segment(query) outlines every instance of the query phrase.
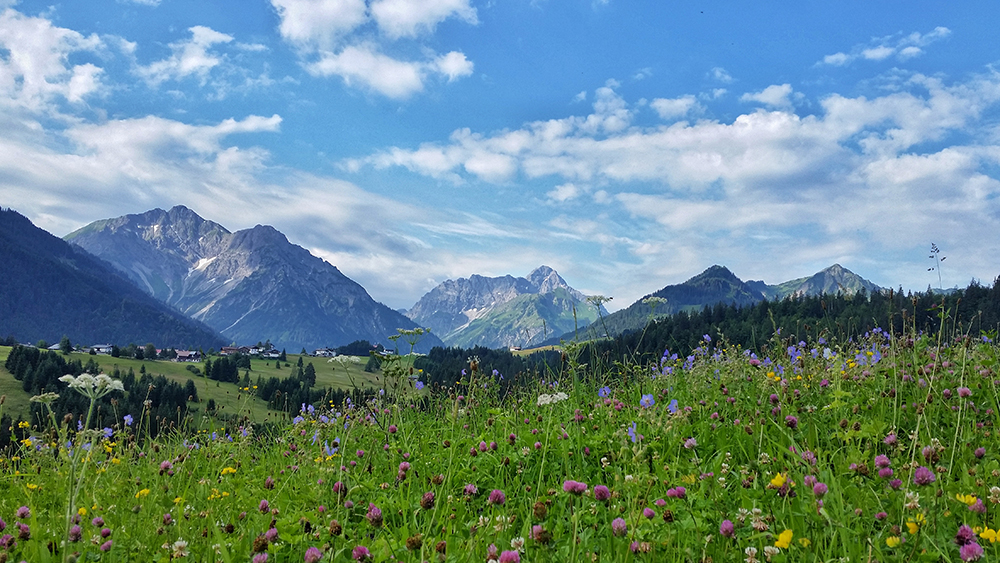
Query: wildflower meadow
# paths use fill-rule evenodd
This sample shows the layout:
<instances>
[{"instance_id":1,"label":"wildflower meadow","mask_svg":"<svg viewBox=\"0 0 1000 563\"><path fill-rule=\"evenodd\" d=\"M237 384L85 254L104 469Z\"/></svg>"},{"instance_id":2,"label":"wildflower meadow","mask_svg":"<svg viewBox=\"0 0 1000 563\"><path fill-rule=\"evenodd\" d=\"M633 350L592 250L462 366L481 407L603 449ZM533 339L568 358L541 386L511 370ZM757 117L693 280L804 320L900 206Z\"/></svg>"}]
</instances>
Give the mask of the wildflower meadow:
<instances>
[{"instance_id":1,"label":"wildflower meadow","mask_svg":"<svg viewBox=\"0 0 1000 563\"><path fill-rule=\"evenodd\" d=\"M580 344L565 345L563 367L526 387L502 388L496 375L471 358L466 375L455 387L397 385L362 404L304 404L295 420L274 432L261 432L252 421L188 435L180 432L148 436L144 412L122 413L115 427L91 428L89 412L23 424L28 437L0 461L0 561L218 561L227 562L412 561L666 561L671 562L746 561L969 561L997 557L1000 522L1000 450L995 430L998 419L998 349L991 335L895 334L876 329L858 338L801 340L777 334L761 350L747 350L707 336L690 356L679 357L668 350L654 363L623 361L588 366L577 361ZM79 393L91 400L121 392L115 379L87 374L66 377L60 393ZM54 397L34 397L45 406Z\"/></svg>"}]
</instances>

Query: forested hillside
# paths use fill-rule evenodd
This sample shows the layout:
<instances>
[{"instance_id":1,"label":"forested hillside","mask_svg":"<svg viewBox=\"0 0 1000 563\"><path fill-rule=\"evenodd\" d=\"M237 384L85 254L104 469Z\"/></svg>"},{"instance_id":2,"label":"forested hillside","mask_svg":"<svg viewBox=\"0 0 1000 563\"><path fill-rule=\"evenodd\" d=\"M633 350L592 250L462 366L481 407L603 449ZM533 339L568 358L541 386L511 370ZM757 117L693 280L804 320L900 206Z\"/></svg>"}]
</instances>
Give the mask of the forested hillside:
<instances>
[{"instance_id":1,"label":"forested hillside","mask_svg":"<svg viewBox=\"0 0 1000 563\"><path fill-rule=\"evenodd\" d=\"M103 261L34 226L28 219L12 210L0 210L0 261L3 265L3 274L0 278L0 337L11 335L21 342L35 342L42 338L56 343L63 335L82 345L104 343L153 342L162 347L171 346L177 348L219 347L225 344L221 337L206 326L183 315L142 292Z\"/></svg>"}]
</instances>

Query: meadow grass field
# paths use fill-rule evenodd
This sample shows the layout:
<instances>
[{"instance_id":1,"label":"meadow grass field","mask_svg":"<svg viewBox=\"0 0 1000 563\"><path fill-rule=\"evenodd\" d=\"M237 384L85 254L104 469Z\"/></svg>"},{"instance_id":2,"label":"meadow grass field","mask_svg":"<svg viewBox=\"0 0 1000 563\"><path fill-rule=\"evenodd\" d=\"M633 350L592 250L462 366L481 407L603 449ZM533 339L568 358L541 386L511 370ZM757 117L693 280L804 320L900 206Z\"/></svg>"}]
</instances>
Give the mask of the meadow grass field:
<instances>
[{"instance_id":1,"label":"meadow grass field","mask_svg":"<svg viewBox=\"0 0 1000 563\"><path fill-rule=\"evenodd\" d=\"M706 338L689 358L666 352L654 366L618 362L581 366L571 344L561 372L548 374L529 387L509 389L471 357L466 376L457 386L379 395L366 404L308 405L274 435L259 433L253 425L147 439L141 413L111 428L78 430L55 420L28 428L30 435L0 461L0 559L11 561L211 561L236 562L401 561L746 561L965 561L997 557L1000 451L996 434L1000 351L990 337L909 335L893 336L878 329L854 341L804 341L777 336L758 354ZM60 393L113 394L114 381L77 379Z\"/></svg>"},{"instance_id":2,"label":"meadow grass field","mask_svg":"<svg viewBox=\"0 0 1000 563\"><path fill-rule=\"evenodd\" d=\"M74 352L66 356L67 361L78 360L85 365L92 359L97 362L103 372L111 374L117 367L123 374L131 369L138 376L143 366L150 375L161 375L183 386L189 378L194 382L198 393L199 403L190 403L190 407L202 410L209 400L214 400L222 412L231 413L237 412L249 416L255 423L289 418L281 412L269 409L266 400L253 396L248 401L241 384L213 381L201 375L204 363L182 363L165 360L140 360ZM252 370L247 373L254 384L259 377L266 379L275 377L283 379L289 377L300 358L306 364L313 363L316 373L316 388L347 389L357 388L370 389L379 387L381 374L364 372L368 357L344 356L333 359L288 354L286 362L277 367L277 360L251 360ZM0 395L6 396L4 412L15 418L28 418L30 395L22 390L21 383L13 378L3 367L12 347L0 346ZM198 369L198 375L188 370L189 366ZM242 377L246 370L239 370Z\"/></svg>"}]
</instances>

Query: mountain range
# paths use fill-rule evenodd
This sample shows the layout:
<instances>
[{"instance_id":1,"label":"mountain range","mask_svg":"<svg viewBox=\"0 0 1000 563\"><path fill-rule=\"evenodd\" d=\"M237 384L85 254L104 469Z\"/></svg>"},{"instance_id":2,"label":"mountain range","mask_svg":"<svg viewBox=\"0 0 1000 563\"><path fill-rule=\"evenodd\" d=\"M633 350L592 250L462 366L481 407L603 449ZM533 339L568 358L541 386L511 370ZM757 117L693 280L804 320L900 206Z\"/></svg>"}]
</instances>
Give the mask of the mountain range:
<instances>
[{"instance_id":1,"label":"mountain range","mask_svg":"<svg viewBox=\"0 0 1000 563\"><path fill-rule=\"evenodd\" d=\"M107 263L35 226L25 217L14 211L0 209L0 261L3 265L3 273L0 277L0 333L13 336L20 341L33 343L44 338L55 343L64 335L71 337L73 342L87 346L106 343L120 344L153 342L162 347L209 349L223 345L224 341L215 331L169 307L142 291Z\"/></svg>"},{"instance_id":2,"label":"mountain range","mask_svg":"<svg viewBox=\"0 0 1000 563\"><path fill-rule=\"evenodd\" d=\"M202 217L182 205L166 211L160 209L94 222L66 236L66 240L105 260L154 297L221 333L229 341L244 343L270 339L275 346L295 350L344 345L357 340L389 344L388 339L400 329L416 329L417 323L373 299L364 288L328 263L291 242L273 227L262 225L235 232ZM431 333L420 341L417 348L424 351L443 342Z\"/></svg>"},{"instance_id":3,"label":"mountain range","mask_svg":"<svg viewBox=\"0 0 1000 563\"><path fill-rule=\"evenodd\" d=\"M554 270L547 266L540 266L525 277L486 277L478 275L443 282L422 297L406 314L413 321L429 328L450 346L466 347L481 346L492 348L532 345L542 342L550 335L559 335L592 322L598 318L596 309L586 301L587 297L572 287Z\"/></svg>"},{"instance_id":4,"label":"mountain range","mask_svg":"<svg viewBox=\"0 0 1000 563\"><path fill-rule=\"evenodd\" d=\"M430 328L416 348L424 352L435 346L526 347L575 337L588 324L587 337L614 335L643 328L650 318L720 304L741 306L793 296L879 291L879 287L836 264L811 276L771 285L759 280L742 281L726 268L716 265L682 283L667 286L612 314L597 308L550 267L540 266L525 277L477 275L443 282L426 294L408 311L395 311L374 300L364 288L324 261L291 242L273 227L260 225L234 233L182 206L94 222L58 240L13 211L0 211L0 256L8 273L0 282L0 329L23 339L52 338L61 334L116 343L152 341L164 345L250 343L265 340L292 350L344 345L359 340L385 344L399 329Z\"/></svg>"},{"instance_id":5,"label":"mountain range","mask_svg":"<svg viewBox=\"0 0 1000 563\"><path fill-rule=\"evenodd\" d=\"M669 285L638 300L629 306L604 317L587 329L589 336L613 336L629 331L643 329L652 317L675 314L681 311L697 312L708 306L719 304L743 307L767 300L771 301L794 297L835 293L853 294L862 291L870 293L882 289L837 263L811 276L795 279L775 285L769 285L762 281L743 281L723 266L715 265L680 284ZM572 339L574 335L566 333L560 339Z\"/></svg>"}]
</instances>

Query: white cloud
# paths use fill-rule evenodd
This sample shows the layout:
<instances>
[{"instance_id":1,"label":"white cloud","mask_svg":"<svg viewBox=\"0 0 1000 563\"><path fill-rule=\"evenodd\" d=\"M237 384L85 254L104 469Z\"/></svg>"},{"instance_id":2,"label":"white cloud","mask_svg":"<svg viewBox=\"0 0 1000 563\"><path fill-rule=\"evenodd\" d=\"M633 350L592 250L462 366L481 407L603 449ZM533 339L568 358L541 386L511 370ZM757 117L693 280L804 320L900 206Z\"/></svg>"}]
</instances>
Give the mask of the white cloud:
<instances>
[{"instance_id":1,"label":"white cloud","mask_svg":"<svg viewBox=\"0 0 1000 563\"><path fill-rule=\"evenodd\" d=\"M720 67L713 67L709 73L709 76L718 81L724 83L730 83L734 81L734 79L724 68Z\"/></svg>"},{"instance_id":2,"label":"white cloud","mask_svg":"<svg viewBox=\"0 0 1000 563\"><path fill-rule=\"evenodd\" d=\"M356 87L396 99L404 99L424 90L426 80L433 75L445 76L448 83L472 74L474 65L462 52L454 50L442 55L435 53L420 41L423 37L433 34L440 23L450 18L457 18L471 25L479 24L477 13L468 0L375 0L368 4L363 0L270 0L281 20L279 31L284 39L296 47L307 70L316 76L340 76L348 87ZM385 53L407 51L395 48L403 39L408 41L424 54L419 60Z\"/></svg>"},{"instance_id":3,"label":"white cloud","mask_svg":"<svg viewBox=\"0 0 1000 563\"><path fill-rule=\"evenodd\" d=\"M863 58L870 60L882 60L892 55L896 52L896 48L888 47L884 45L862 50L861 54Z\"/></svg>"},{"instance_id":4,"label":"white cloud","mask_svg":"<svg viewBox=\"0 0 1000 563\"><path fill-rule=\"evenodd\" d=\"M57 111L55 105L63 100L78 104L86 97L99 93L103 87L100 81L103 70L90 63L75 66L69 62L70 55L79 52L96 52L105 46L97 35L86 37L73 30L53 26L49 20L39 17L28 17L12 9L8 9L0 13L0 94L1 104L11 105L32 111Z\"/></svg>"},{"instance_id":5,"label":"white cloud","mask_svg":"<svg viewBox=\"0 0 1000 563\"><path fill-rule=\"evenodd\" d=\"M556 238L599 246L603 259L640 261L621 266L630 272L677 274L677 269L705 268L704 255L725 264L749 264L766 259L783 269L805 275L804 264L819 269L837 261L878 266L871 249L896 254L930 237L938 241L987 240L1000 226L1000 182L987 172L1000 161L1000 149L991 138L922 152L920 148L976 129L982 116L1000 102L1000 73L991 72L962 83L944 85L939 79L916 75L900 85L900 91L874 98L831 95L818 100L819 112L801 118L790 110L797 94L787 85L776 85L744 98L782 108L778 111L757 110L726 122L708 121L639 127L631 122L632 108L610 85L598 90L592 114L531 122L517 129L484 135L461 128L445 143L425 143L414 151L396 147L353 163L355 168L401 166L419 174L456 181L506 182L520 175L541 184L539 200L592 214L595 205L632 217L601 229L589 219L566 215L549 222ZM503 157L502 173L488 174L469 169L468 164L483 159L484 153ZM985 259L969 255L967 261L988 272ZM621 274L621 289L642 280ZM580 197L592 189L583 186L601 186L590 199ZM640 183L642 190L629 189L630 183Z\"/></svg>"},{"instance_id":6,"label":"white cloud","mask_svg":"<svg viewBox=\"0 0 1000 563\"><path fill-rule=\"evenodd\" d=\"M747 102L757 102L776 109L790 110L792 106L791 96L793 95L793 90L790 84L785 84L779 85L772 85L759 92L753 93L746 93L741 96L740 101Z\"/></svg>"},{"instance_id":7,"label":"white cloud","mask_svg":"<svg viewBox=\"0 0 1000 563\"><path fill-rule=\"evenodd\" d=\"M310 73L321 76L338 75L350 86L360 86L377 92L391 98L406 98L423 89L422 64L397 60L376 51L371 45L348 46L339 53L324 53L321 59L307 67Z\"/></svg>"},{"instance_id":8,"label":"white cloud","mask_svg":"<svg viewBox=\"0 0 1000 563\"><path fill-rule=\"evenodd\" d=\"M244 43L240 42L235 45L238 49L243 51L256 53L269 51L269 49L266 45L258 43Z\"/></svg>"},{"instance_id":9,"label":"white cloud","mask_svg":"<svg viewBox=\"0 0 1000 563\"><path fill-rule=\"evenodd\" d=\"M583 190L578 186L572 183L567 183L556 186L553 190L546 193L546 195L552 202L559 203L563 203L575 199L583 193Z\"/></svg>"},{"instance_id":10,"label":"white cloud","mask_svg":"<svg viewBox=\"0 0 1000 563\"><path fill-rule=\"evenodd\" d=\"M586 90L584 90L575 95L572 99L573 104L574 103L586 101L587 95L587 94Z\"/></svg>"},{"instance_id":11,"label":"white cloud","mask_svg":"<svg viewBox=\"0 0 1000 563\"><path fill-rule=\"evenodd\" d=\"M640 69L633 74L632 78L637 81L642 80L649 77L653 75L652 68L648 67L643 67L645 68Z\"/></svg>"},{"instance_id":12,"label":"white cloud","mask_svg":"<svg viewBox=\"0 0 1000 563\"><path fill-rule=\"evenodd\" d=\"M836 66L842 66L848 63L852 58L844 52L839 52L834 54L825 56L822 62L829 65Z\"/></svg>"},{"instance_id":13,"label":"white cloud","mask_svg":"<svg viewBox=\"0 0 1000 563\"><path fill-rule=\"evenodd\" d=\"M844 66L858 59L881 61L895 56L900 62L923 54L923 47L947 37L951 34L951 30L940 26L925 34L914 32L904 36L897 35L878 38L866 45L855 45L849 53L839 52L831 55L827 55L816 65Z\"/></svg>"},{"instance_id":14,"label":"white cloud","mask_svg":"<svg viewBox=\"0 0 1000 563\"><path fill-rule=\"evenodd\" d=\"M472 74L474 66L472 62L467 59L464 53L453 51L436 58L433 63L434 70L448 77L449 82L456 80L458 78L468 76Z\"/></svg>"},{"instance_id":15,"label":"white cloud","mask_svg":"<svg viewBox=\"0 0 1000 563\"><path fill-rule=\"evenodd\" d=\"M669 99L659 98L653 100L650 105L658 114L661 119L668 120L680 118L691 112L699 112L704 110L693 95L686 95L676 98Z\"/></svg>"},{"instance_id":16,"label":"white cloud","mask_svg":"<svg viewBox=\"0 0 1000 563\"><path fill-rule=\"evenodd\" d=\"M191 38L187 40L171 43L170 47L172 52L171 56L146 66L139 66L137 71L151 86L155 87L168 80L179 80L192 76L198 77L203 86L206 82L210 71L222 62L221 56L209 53L210 48L215 45L228 43L234 40L232 36L216 31L204 26L195 26L190 28Z\"/></svg>"},{"instance_id":17,"label":"white cloud","mask_svg":"<svg viewBox=\"0 0 1000 563\"><path fill-rule=\"evenodd\" d=\"M469 0L374 0L370 6L371 15L381 29L389 38L414 37L432 32L437 24L451 17L456 17L472 25L479 24L476 10L469 5Z\"/></svg>"},{"instance_id":18,"label":"white cloud","mask_svg":"<svg viewBox=\"0 0 1000 563\"><path fill-rule=\"evenodd\" d=\"M301 48L330 50L336 48L344 38L367 21L367 7L364 0L270 0L281 20L279 30L283 38Z\"/></svg>"}]
</instances>

